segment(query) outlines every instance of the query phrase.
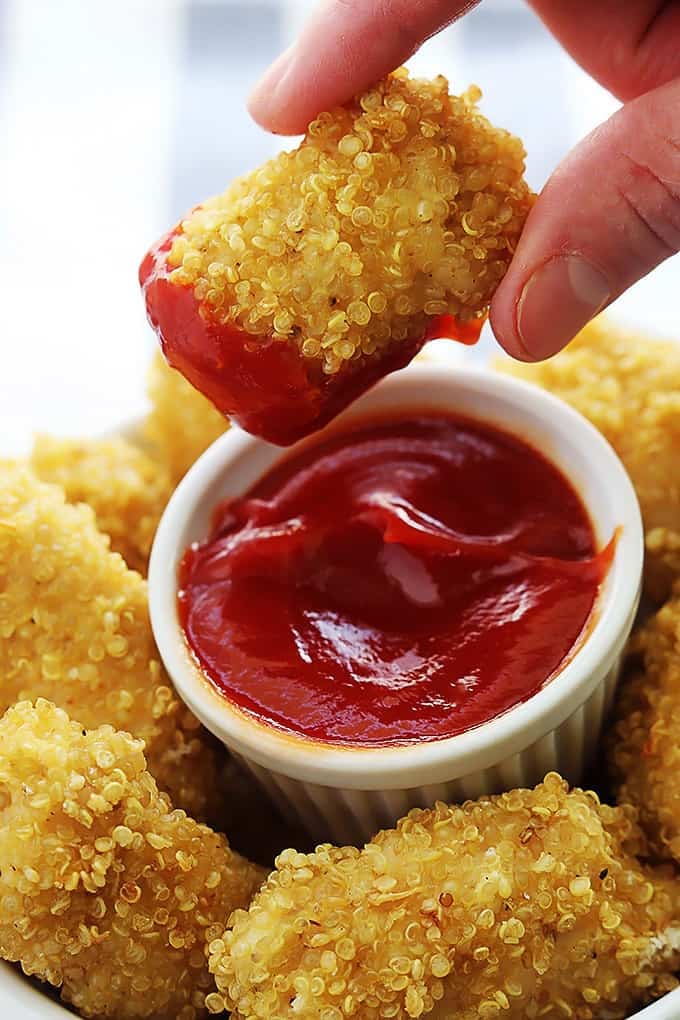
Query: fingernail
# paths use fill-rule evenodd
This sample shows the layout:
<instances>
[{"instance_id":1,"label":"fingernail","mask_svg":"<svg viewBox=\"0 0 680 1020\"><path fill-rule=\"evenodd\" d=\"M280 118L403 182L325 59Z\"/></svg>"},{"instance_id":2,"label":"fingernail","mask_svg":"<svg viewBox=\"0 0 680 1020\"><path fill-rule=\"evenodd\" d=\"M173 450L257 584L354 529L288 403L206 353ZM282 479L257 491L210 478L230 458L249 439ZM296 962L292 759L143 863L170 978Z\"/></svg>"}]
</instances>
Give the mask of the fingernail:
<instances>
[{"instance_id":1,"label":"fingernail","mask_svg":"<svg viewBox=\"0 0 680 1020\"><path fill-rule=\"evenodd\" d=\"M293 46L291 46L276 59L256 85L250 94L247 105L250 113L258 123L266 122L278 111L277 93L281 84L292 64Z\"/></svg>"},{"instance_id":2,"label":"fingernail","mask_svg":"<svg viewBox=\"0 0 680 1020\"><path fill-rule=\"evenodd\" d=\"M607 304L611 296L610 284L599 270L579 254L554 256L535 271L524 287L517 306L517 328L524 349L528 357L534 360L543 360L558 352Z\"/></svg>"}]
</instances>

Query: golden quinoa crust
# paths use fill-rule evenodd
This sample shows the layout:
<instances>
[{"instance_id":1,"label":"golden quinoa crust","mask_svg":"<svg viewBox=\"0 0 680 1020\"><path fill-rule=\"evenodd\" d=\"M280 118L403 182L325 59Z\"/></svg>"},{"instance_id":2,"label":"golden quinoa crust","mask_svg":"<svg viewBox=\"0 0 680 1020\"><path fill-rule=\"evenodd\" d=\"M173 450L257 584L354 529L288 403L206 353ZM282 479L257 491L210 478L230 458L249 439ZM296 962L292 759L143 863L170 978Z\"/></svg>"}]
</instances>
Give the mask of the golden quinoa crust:
<instances>
[{"instance_id":1,"label":"golden quinoa crust","mask_svg":"<svg viewBox=\"0 0 680 1020\"><path fill-rule=\"evenodd\" d=\"M537 384L565 400L586 417L603 433L621 458L634 484L641 507L646 534L645 584L648 595L658 602L663 601L680 566L680 344L672 341L655 340L619 327L604 317L599 317L584 328L566 349L553 358L537 365L498 360L495 367L504 372Z\"/></svg>"},{"instance_id":2,"label":"golden quinoa crust","mask_svg":"<svg viewBox=\"0 0 680 1020\"><path fill-rule=\"evenodd\" d=\"M156 352L149 371L148 380L148 392L152 407L143 425L144 435L151 445L154 456L169 474L173 484L177 484L195 461L230 425L224 416L177 371L169 367L160 352Z\"/></svg>"},{"instance_id":3,"label":"golden quinoa crust","mask_svg":"<svg viewBox=\"0 0 680 1020\"><path fill-rule=\"evenodd\" d=\"M287 850L248 910L234 913L230 930L210 945L210 966L221 994L207 1000L210 1009L231 1008L236 1020L368 1020L430 1017L434 1020L503 1020L624 1018L635 1005L674 987L673 969L680 961L679 891L669 872L643 868L631 854L643 845L631 811L601 805L595 794L569 789L559 776L551 773L540 786L452 807L439 803L431 811L414 810L392 830L380 833L362 850L321 846L310 856Z\"/></svg>"},{"instance_id":4,"label":"golden quinoa crust","mask_svg":"<svg viewBox=\"0 0 680 1020\"><path fill-rule=\"evenodd\" d=\"M631 642L629 651L639 662L639 667L622 689L617 703L614 723L609 734L609 759L619 802L635 804L654 851L660 856L673 858L680 864L680 583L676 583L671 599L641 627Z\"/></svg>"},{"instance_id":5,"label":"golden quinoa crust","mask_svg":"<svg viewBox=\"0 0 680 1020\"><path fill-rule=\"evenodd\" d=\"M41 480L61 485L70 503L86 502L95 510L98 529L110 537L112 550L121 554L129 567L146 575L149 555L158 522L171 492L171 484L167 471L139 448L122 438L84 441L59 439L46 435L38 435L35 441L29 464Z\"/></svg>"},{"instance_id":6,"label":"golden quinoa crust","mask_svg":"<svg viewBox=\"0 0 680 1020\"><path fill-rule=\"evenodd\" d=\"M655 527L645 533L645 577L646 593L653 602L660 604L669 592L669 588L675 579L680 577L680 528Z\"/></svg>"},{"instance_id":7,"label":"golden quinoa crust","mask_svg":"<svg viewBox=\"0 0 680 1020\"><path fill-rule=\"evenodd\" d=\"M108 538L97 531L93 509L84 504L68 505L60 487L39 481L26 466L6 462L0 468L0 712L22 698L46 697L77 716L87 728L109 723L144 740L151 773L177 806L202 819L219 817L223 804L217 776L217 760L212 740L177 696L160 663L148 619L146 582L109 548Z\"/></svg>"},{"instance_id":8,"label":"golden quinoa crust","mask_svg":"<svg viewBox=\"0 0 680 1020\"><path fill-rule=\"evenodd\" d=\"M62 997L84 1016L128 1020L147 1016L192 1020L206 1014L203 1004L213 985L207 967L205 946L219 933L233 908L246 906L265 873L230 850L225 839L173 808L147 770L141 742L107 725L88 732L49 702L39 699L35 705L22 701L7 711L0 723L0 954L7 960L20 962L24 971L60 988Z\"/></svg>"},{"instance_id":9,"label":"golden quinoa crust","mask_svg":"<svg viewBox=\"0 0 680 1020\"><path fill-rule=\"evenodd\" d=\"M172 282L192 288L206 315L222 323L236 323L260 344L263 337L294 344L305 358L318 361L326 374L335 374L346 361L361 359L407 338L420 339L430 318L447 312L462 321L481 317L509 263L533 197L523 178L525 154L520 140L490 124L476 109L480 93L474 85L462 97L449 96L447 79L440 76L431 81L413 79L401 68L345 107L321 114L309 127L302 143L293 152L284 152L230 186L224 194L203 203L185 219L169 253Z\"/></svg>"}]
</instances>

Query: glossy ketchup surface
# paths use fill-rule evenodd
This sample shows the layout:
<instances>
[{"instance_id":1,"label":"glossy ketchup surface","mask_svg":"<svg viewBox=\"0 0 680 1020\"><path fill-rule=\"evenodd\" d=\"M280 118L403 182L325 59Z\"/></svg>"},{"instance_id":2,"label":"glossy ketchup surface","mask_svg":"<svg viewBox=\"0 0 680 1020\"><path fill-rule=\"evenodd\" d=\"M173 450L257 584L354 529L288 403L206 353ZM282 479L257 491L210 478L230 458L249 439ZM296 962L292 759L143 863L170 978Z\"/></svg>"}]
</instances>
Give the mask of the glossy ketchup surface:
<instances>
[{"instance_id":1,"label":"glossy ketchup surface","mask_svg":"<svg viewBox=\"0 0 680 1020\"><path fill-rule=\"evenodd\" d=\"M206 675L228 699L258 719L286 731L331 744L385 745L443 738L477 726L532 696L558 668L583 632L607 565L606 551L597 555L592 527L580 499L564 476L530 446L491 426L431 413L403 421L375 421L310 446L279 463L244 496L217 508L212 535L187 551L180 572L180 609L187 640Z\"/></svg>"}]
</instances>

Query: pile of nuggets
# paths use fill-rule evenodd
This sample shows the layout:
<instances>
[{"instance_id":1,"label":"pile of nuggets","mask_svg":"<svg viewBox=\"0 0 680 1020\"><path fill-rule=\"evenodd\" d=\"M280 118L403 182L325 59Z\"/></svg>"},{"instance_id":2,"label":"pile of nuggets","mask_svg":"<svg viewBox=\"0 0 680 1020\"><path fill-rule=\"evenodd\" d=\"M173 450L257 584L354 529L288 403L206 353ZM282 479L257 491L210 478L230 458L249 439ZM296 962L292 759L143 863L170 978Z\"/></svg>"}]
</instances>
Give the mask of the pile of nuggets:
<instances>
[{"instance_id":1,"label":"pile of nuggets","mask_svg":"<svg viewBox=\"0 0 680 1020\"><path fill-rule=\"evenodd\" d=\"M0 796L0 956L53 988L79 1015L107 1020L190 1020L228 1012L237 1020L525 1020L620 1020L677 985L680 948L680 346L631 335L601 319L590 325L565 352L543 366L497 365L561 396L592 420L617 450L634 481L643 511L647 547L645 581L650 612L631 640L628 671L607 736L610 805L550 773L538 787L458 805L417 809L362 848L322 845L309 852L302 834L259 802L260 795L181 703L158 657L149 625L145 574L154 531L170 492L200 453L226 428L226 421L157 356L150 377L151 412L135 437L80 441L40 437L24 462L0 462ZM266 818L267 832L257 830L252 818Z\"/></svg>"},{"instance_id":2,"label":"pile of nuggets","mask_svg":"<svg viewBox=\"0 0 680 1020\"><path fill-rule=\"evenodd\" d=\"M363 847L284 849L270 871L232 850L223 832L242 848L245 810L258 816L257 794L179 701L158 658L148 622L144 573L155 525L173 485L226 424L207 402L157 357L150 372L151 411L137 438L77 442L38 437L30 459L0 467L0 663L3 716L0 731L0 954L58 991L85 1018L189 1020L226 1011L239 1020L375 1020L379 1018L613 1020L675 987L680 949L680 583L672 580L680 534L679 467L675 455L680 403L671 396L680 378L680 347L629 335L600 319L548 366L498 366L525 375L580 407L617 447L638 488L647 526L649 599L663 600L630 641L630 668L607 739L614 807L550 774L537 788L412 813ZM265 861L269 849L304 838L282 825L273 833L251 836L251 854Z\"/></svg>"}]
</instances>

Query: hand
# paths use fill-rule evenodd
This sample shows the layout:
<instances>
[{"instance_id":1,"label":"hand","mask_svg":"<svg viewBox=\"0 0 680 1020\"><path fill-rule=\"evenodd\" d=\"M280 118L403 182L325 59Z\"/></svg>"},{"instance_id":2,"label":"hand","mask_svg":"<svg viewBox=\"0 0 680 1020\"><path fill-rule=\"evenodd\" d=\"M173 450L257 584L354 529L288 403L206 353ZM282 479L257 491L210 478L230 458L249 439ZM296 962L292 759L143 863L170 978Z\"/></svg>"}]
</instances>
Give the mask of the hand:
<instances>
[{"instance_id":1,"label":"hand","mask_svg":"<svg viewBox=\"0 0 680 1020\"><path fill-rule=\"evenodd\" d=\"M558 352L591 317L680 248L680 2L653 0L533 0L532 6L560 42L587 71L625 103L621 109L577 145L552 175L531 213L511 265L494 298L491 308L491 321L498 340L511 355L523 360L541 360ZM474 7L477 0L326 0L296 43L274 63L251 97L250 112L267 129L284 134L301 133L318 112L343 102L409 58L423 41Z\"/></svg>"}]
</instances>

